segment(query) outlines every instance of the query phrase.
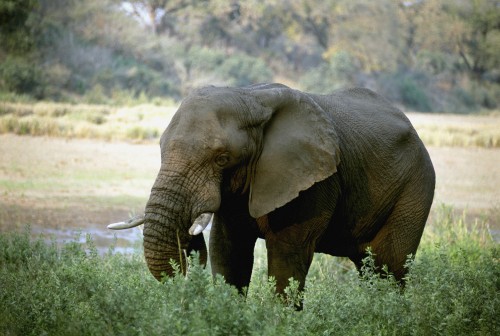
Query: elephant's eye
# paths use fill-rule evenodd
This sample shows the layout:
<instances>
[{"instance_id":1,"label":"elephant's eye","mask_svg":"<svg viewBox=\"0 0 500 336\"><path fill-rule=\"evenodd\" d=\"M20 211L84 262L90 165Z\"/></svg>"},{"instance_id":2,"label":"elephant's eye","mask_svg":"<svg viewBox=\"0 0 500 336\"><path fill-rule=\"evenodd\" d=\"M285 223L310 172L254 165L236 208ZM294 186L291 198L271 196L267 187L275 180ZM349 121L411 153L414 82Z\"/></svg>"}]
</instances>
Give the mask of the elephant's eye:
<instances>
[{"instance_id":1,"label":"elephant's eye","mask_svg":"<svg viewBox=\"0 0 500 336\"><path fill-rule=\"evenodd\" d=\"M225 167L230 161L230 157L228 154L224 153L219 155L215 158L215 162L218 166L222 167Z\"/></svg>"}]
</instances>

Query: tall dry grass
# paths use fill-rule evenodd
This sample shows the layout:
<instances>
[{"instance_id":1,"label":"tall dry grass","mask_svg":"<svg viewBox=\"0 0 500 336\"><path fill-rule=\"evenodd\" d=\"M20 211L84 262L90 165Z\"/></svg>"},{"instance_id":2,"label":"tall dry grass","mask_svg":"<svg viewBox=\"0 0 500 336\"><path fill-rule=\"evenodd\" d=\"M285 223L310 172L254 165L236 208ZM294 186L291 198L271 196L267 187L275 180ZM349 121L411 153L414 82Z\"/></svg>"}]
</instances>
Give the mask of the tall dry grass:
<instances>
[{"instance_id":1,"label":"tall dry grass","mask_svg":"<svg viewBox=\"0 0 500 336\"><path fill-rule=\"evenodd\" d=\"M167 125L176 108L175 106L157 106L149 104L130 107L118 107L103 105L68 104L43 102L35 103L11 103L1 102L0 107L0 134L7 133L13 133L19 135L46 136L74 138L91 138L107 140L145 140L156 139Z\"/></svg>"},{"instance_id":2,"label":"tall dry grass","mask_svg":"<svg viewBox=\"0 0 500 336\"><path fill-rule=\"evenodd\" d=\"M107 140L146 140L157 139L168 123L177 107L174 103L167 106L148 104L129 107L121 107L105 105L70 104L46 102L29 103L25 102L12 103L8 102L0 102L0 133L12 133L20 135L47 136L75 138L93 138ZM429 146L444 146L496 148L500 147L500 114L480 115L466 115L407 113L425 144Z\"/></svg>"},{"instance_id":3,"label":"tall dry grass","mask_svg":"<svg viewBox=\"0 0 500 336\"><path fill-rule=\"evenodd\" d=\"M476 115L433 114L411 113L407 114L425 144L429 146L472 147L495 148L500 147L500 114Z\"/></svg>"}]
</instances>

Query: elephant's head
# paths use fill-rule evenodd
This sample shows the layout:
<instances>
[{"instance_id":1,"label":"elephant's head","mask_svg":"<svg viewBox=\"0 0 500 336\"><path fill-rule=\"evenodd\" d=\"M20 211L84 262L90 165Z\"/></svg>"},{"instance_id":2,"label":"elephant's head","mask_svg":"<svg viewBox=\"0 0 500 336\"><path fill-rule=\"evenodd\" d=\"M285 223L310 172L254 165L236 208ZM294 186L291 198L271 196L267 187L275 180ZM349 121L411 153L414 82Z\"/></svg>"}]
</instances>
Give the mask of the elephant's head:
<instances>
[{"instance_id":1,"label":"elephant's head","mask_svg":"<svg viewBox=\"0 0 500 336\"><path fill-rule=\"evenodd\" d=\"M221 192L223 188L240 195L248 193L248 212L251 217L258 218L291 201L303 190L333 174L339 161L339 151L337 139L330 116L307 95L282 85L273 84L238 88L222 88L208 87L194 91L184 100L161 137L161 166L147 203L144 218L133 221L134 225L144 222L144 252L150 272L159 280L164 273L171 275L173 271L170 265L171 258L183 267L186 252L199 249L202 259L206 260L206 249L202 234L198 235L208 223L212 214L217 212L221 205Z\"/></svg>"}]
</instances>

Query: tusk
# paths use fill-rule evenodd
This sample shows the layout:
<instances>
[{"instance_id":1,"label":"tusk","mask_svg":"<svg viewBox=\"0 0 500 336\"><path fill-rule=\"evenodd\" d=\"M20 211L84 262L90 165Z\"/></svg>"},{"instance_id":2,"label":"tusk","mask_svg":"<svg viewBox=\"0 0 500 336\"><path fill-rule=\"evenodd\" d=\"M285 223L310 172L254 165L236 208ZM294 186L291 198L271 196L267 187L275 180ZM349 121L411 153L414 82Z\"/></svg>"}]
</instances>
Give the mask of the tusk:
<instances>
[{"instance_id":1,"label":"tusk","mask_svg":"<svg viewBox=\"0 0 500 336\"><path fill-rule=\"evenodd\" d=\"M196 218L192 226L190 227L189 232L190 235L197 235L201 233L208 225L211 221L212 219L213 213L204 213L202 214Z\"/></svg>"},{"instance_id":2,"label":"tusk","mask_svg":"<svg viewBox=\"0 0 500 336\"><path fill-rule=\"evenodd\" d=\"M140 215L132 218L126 221L109 224L107 227L109 229L118 230L129 229L140 225L144 223L145 219L145 215Z\"/></svg>"}]
</instances>

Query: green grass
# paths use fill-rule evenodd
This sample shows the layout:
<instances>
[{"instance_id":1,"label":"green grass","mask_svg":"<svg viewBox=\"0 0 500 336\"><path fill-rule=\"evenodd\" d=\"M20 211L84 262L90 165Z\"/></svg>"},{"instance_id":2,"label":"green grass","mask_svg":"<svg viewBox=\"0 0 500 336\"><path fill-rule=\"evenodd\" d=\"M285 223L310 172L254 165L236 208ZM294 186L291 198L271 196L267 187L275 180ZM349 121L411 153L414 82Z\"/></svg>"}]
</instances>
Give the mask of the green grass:
<instances>
[{"instance_id":1,"label":"green grass","mask_svg":"<svg viewBox=\"0 0 500 336\"><path fill-rule=\"evenodd\" d=\"M177 276L160 283L150 276L140 251L133 255L122 255L111 252L99 256L90 235L86 244L77 243L78 239L59 246L44 239L30 240L30 233L0 233L0 334L9 335L115 335L120 334L135 335L378 335L497 335L500 331L498 316L500 309L500 250L498 244L492 241L484 225L465 222L465 216L456 218L450 209L443 209L440 216L432 226L427 229L417 257L411 264L405 291L401 290L391 279L382 279L373 272L373 263L367 259L362 277L342 259L318 255L312 265L304 293L304 311L298 312L293 309L293 300L300 297L293 285L289 289L291 299L288 304L274 294L274 282L266 280L263 261L258 261L246 299L220 278L212 279L209 271L198 266L195 259L191 264L187 277Z\"/></svg>"}]
</instances>

